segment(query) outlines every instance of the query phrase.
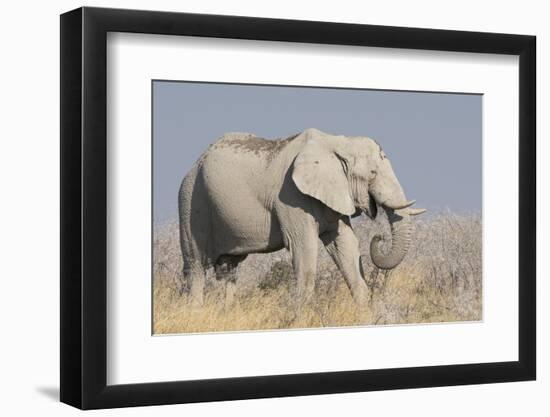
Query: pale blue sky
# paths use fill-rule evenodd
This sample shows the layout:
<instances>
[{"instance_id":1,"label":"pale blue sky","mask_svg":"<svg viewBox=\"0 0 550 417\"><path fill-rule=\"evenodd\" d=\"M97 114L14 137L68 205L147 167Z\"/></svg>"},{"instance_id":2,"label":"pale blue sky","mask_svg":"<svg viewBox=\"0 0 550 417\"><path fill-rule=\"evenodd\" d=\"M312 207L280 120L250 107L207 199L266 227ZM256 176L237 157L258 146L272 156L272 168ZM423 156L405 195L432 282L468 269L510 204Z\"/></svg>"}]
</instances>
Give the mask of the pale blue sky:
<instances>
[{"instance_id":1,"label":"pale blue sky","mask_svg":"<svg viewBox=\"0 0 550 417\"><path fill-rule=\"evenodd\" d=\"M177 195L180 182L195 161L209 145L226 132L235 131L252 133L265 138L287 137L310 127L337 134L368 136L378 141L390 159L408 198L417 200L417 206L427 207L432 213L447 208L456 211L481 211L482 187L482 95L322 88L223 84L187 82L153 81L153 183L154 219L156 223L177 218Z\"/></svg>"}]
</instances>

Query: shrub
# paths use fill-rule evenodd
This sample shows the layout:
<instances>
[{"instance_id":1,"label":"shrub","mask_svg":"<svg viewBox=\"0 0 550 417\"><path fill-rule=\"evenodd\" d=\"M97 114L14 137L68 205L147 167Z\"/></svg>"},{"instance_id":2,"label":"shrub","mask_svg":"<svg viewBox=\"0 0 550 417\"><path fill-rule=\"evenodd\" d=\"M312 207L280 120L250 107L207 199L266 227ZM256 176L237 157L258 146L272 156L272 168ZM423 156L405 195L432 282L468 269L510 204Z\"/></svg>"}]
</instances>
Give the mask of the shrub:
<instances>
[{"instance_id":1,"label":"shrub","mask_svg":"<svg viewBox=\"0 0 550 417\"><path fill-rule=\"evenodd\" d=\"M294 310L295 280L289 253L285 250L270 254L249 255L239 268L237 286L238 305L230 311L224 309L224 283L213 278L213 273L207 276L205 306L198 312L189 307L184 289L189 285L182 281L182 261L179 246L177 221L154 228L153 265L154 293L153 297L154 333L164 333L291 328L377 324L415 323L481 320L482 314L482 220L479 214L458 214L447 211L441 213L422 216L414 220L413 242L403 262L392 271L378 271L372 263L369 254L369 242L374 233L390 233L387 221L382 214L374 222L363 217L352 221L352 225L359 239L366 284L369 288L371 299L369 305L359 310L353 300L340 272L320 242L315 294L311 302L296 315Z\"/></svg>"},{"instance_id":2,"label":"shrub","mask_svg":"<svg viewBox=\"0 0 550 417\"><path fill-rule=\"evenodd\" d=\"M273 263L270 269L260 280L258 284L258 288L264 291L274 290L282 286L286 287L288 289L295 278L293 268L290 262L282 260L280 260Z\"/></svg>"}]
</instances>

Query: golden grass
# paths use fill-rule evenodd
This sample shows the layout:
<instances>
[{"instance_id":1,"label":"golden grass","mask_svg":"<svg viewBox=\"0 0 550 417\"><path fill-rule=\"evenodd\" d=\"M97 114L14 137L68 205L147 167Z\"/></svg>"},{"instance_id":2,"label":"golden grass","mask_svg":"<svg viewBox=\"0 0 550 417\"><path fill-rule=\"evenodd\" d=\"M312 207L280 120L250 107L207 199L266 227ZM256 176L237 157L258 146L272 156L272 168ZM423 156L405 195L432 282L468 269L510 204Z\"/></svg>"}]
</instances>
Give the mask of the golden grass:
<instances>
[{"instance_id":1,"label":"golden grass","mask_svg":"<svg viewBox=\"0 0 550 417\"><path fill-rule=\"evenodd\" d=\"M392 277L383 294L377 294L365 308L360 309L355 305L345 284L341 283L328 295L315 294L314 298L297 315L291 303L292 295L288 288L281 287L268 291L255 290L239 297L237 303L227 311L224 306L224 293L221 287L208 291L203 308L194 308L190 305L186 296L181 296L168 286L157 285L154 289L154 334L279 329L368 325L447 322L456 321L475 321L481 319L481 297L465 300L460 297L445 296L435 291L424 291L415 285L414 276L403 273ZM466 300L469 304L465 310L462 306Z\"/></svg>"},{"instance_id":2,"label":"golden grass","mask_svg":"<svg viewBox=\"0 0 550 417\"><path fill-rule=\"evenodd\" d=\"M298 312L294 306L295 279L289 268L280 268L289 262L288 254L283 251L275 254L250 256L240 269L235 305L227 310L224 305L224 285L212 277L208 278L204 307L192 308L186 294L180 295L182 277L176 223L155 229L154 255L153 312L154 334L161 334L327 327L468 321L476 321L482 319L481 224L479 215L460 215L445 213L415 223L415 241L421 243L412 247L403 263L393 271L384 273L371 265L369 259L363 259L371 295L370 303L360 308L356 306L338 270L321 249L315 293L311 301ZM363 245L367 245L371 233L385 227L382 219L377 225L363 220L353 226Z\"/></svg>"}]
</instances>

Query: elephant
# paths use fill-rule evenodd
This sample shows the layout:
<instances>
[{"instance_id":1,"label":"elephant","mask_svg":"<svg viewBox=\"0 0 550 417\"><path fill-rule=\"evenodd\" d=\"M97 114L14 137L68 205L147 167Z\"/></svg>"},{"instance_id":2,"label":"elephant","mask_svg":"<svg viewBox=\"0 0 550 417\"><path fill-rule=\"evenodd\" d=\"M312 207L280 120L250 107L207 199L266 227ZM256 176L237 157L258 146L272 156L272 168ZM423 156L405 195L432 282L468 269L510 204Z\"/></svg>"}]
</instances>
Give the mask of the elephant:
<instances>
[{"instance_id":1,"label":"elephant","mask_svg":"<svg viewBox=\"0 0 550 417\"><path fill-rule=\"evenodd\" d=\"M238 266L249 254L268 253L285 248L290 252L296 281L296 298L302 305L309 300L314 292L319 242L323 244L340 271L356 304L365 305L368 293L360 258L359 243L349 218L364 214L374 220L380 207L387 212L391 228L391 243L387 252L381 249L381 235L374 236L370 243L370 255L374 264L381 269L394 269L403 260L411 242L411 216L423 213L426 209L413 209L414 200L408 201L388 159L377 142L367 137L335 135L311 128L285 139L267 140L248 133L227 133L210 145L183 179L178 194L180 241L184 264L184 279L191 284L189 292L193 305L200 306L204 303L205 273L213 267L217 278L225 280L225 306L231 305L235 294Z\"/></svg>"}]
</instances>

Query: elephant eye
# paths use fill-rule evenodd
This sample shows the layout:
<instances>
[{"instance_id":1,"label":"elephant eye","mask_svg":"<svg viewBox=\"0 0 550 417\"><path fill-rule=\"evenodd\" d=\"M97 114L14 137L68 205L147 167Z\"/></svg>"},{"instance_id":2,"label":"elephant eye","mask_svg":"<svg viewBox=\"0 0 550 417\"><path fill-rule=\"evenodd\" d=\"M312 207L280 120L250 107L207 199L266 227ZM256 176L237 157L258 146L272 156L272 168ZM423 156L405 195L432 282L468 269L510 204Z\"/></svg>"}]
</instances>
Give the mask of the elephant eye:
<instances>
[{"instance_id":1,"label":"elephant eye","mask_svg":"<svg viewBox=\"0 0 550 417\"><path fill-rule=\"evenodd\" d=\"M370 173L370 180L374 180L376 178L377 172L375 170L371 170Z\"/></svg>"}]
</instances>

